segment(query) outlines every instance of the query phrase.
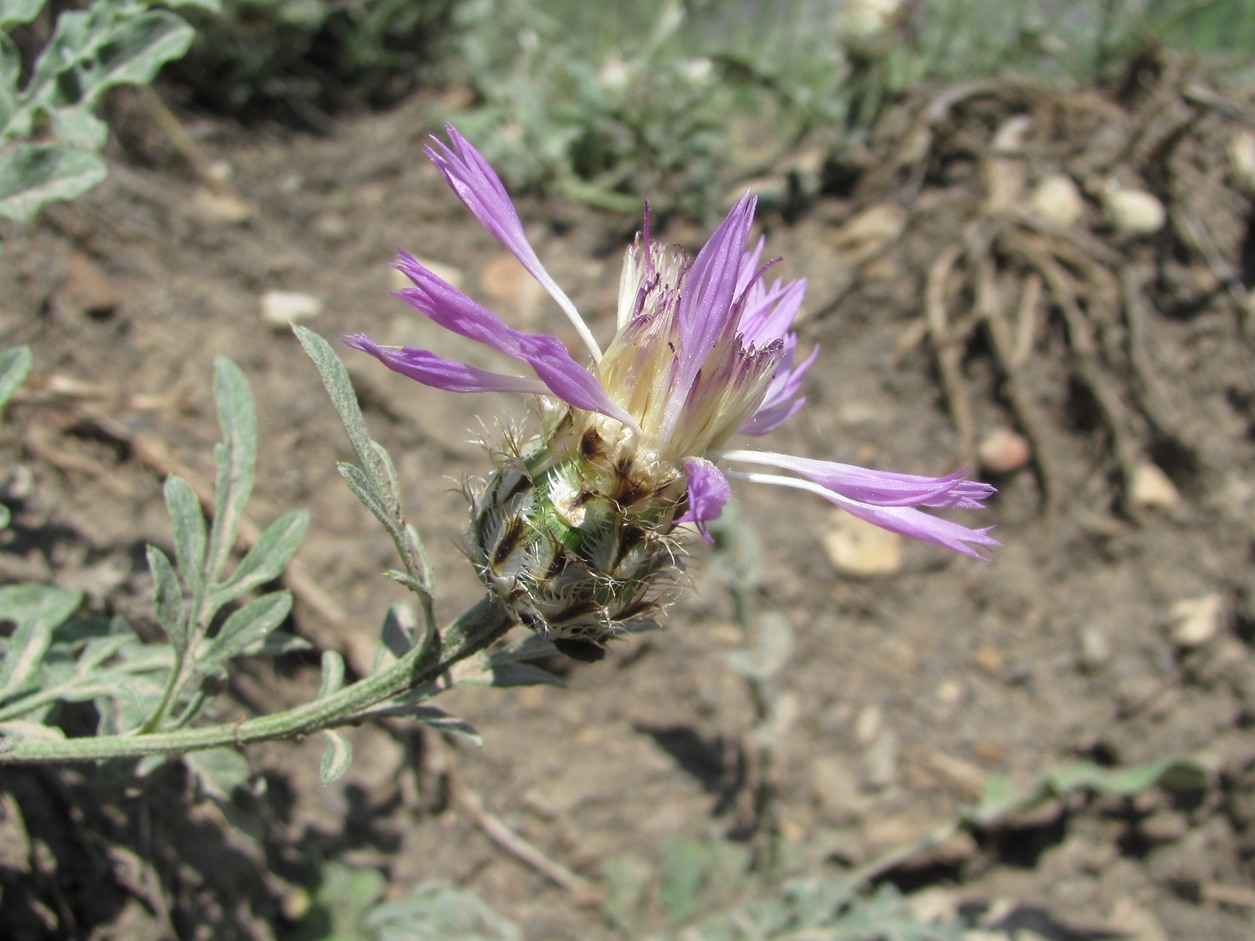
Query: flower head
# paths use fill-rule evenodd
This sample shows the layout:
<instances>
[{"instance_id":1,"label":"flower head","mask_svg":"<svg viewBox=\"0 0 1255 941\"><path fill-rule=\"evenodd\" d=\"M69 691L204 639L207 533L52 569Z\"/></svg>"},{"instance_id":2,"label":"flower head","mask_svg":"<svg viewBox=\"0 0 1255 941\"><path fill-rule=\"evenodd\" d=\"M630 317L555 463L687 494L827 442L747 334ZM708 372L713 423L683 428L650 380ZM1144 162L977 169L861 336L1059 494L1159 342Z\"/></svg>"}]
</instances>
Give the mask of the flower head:
<instances>
[{"instance_id":1,"label":"flower head","mask_svg":"<svg viewBox=\"0 0 1255 941\"><path fill-rule=\"evenodd\" d=\"M705 524L719 516L731 493L729 477L803 489L886 529L979 557L979 548L998 545L988 532L925 513L920 507L977 509L994 490L959 473L939 478L892 473L761 450L729 448L735 435L763 436L783 424L804 404L800 385L818 350L799 360L792 325L804 297L805 281L768 280L762 240L746 250L756 200L748 193L739 200L694 259L679 247L657 243L650 236L648 205L641 233L626 252L619 293L617 331L603 352L579 311L542 265L499 178L487 162L453 127L447 127L450 145L434 140L427 154L472 213L538 279L571 322L586 348L579 361L556 336L519 332L402 251L396 265L413 283L397 295L440 326L498 350L530 367L531 376L487 371L419 349L380 346L361 333L346 340L398 372L438 389L462 393L511 392L543 397L545 426L537 438L502 455L490 480L472 496L471 552L484 581L512 601L526 622L595 652L617 628L655 607L655 585L671 565L674 547L668 536L676 524L693 523L709 542Z\"/></svg>"}]
</instances>

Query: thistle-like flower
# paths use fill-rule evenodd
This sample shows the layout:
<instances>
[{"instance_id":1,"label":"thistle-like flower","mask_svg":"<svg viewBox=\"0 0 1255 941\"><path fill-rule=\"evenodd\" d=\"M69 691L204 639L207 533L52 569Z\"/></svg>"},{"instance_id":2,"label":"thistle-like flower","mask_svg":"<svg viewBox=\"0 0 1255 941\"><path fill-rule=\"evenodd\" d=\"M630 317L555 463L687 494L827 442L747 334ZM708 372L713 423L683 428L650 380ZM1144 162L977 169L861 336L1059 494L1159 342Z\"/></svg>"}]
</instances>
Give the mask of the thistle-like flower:
<instances>
[{"instance_id":1,"label":"thistle-like flower","mask_svg":"<svg viewBox=\"0 0 1255 941\"><path fill-rule=\"evenodd\" d=\"M396 295L445 329L494 348L531 368L531 377L488 371L419 349L381 346L360 333L346 340L399 373L441 390L464 393L509 392L539 397L542 428L534 437L502 447L488 481L469 489L472 516L467 549L483 582L502 596L531 628L548 633L570 655L595 660L613 635L656 612L675 568L675 526L690 523L710 542L706 527L731 497L729 478L792 487L809 492L883 528L980 558L979 548L998 545L988 532L925 513L918 507L976 509L995 491L958 473L939 478L893 473L761 450L728 447L734 435L762 436L781 426L804 404L800 386L819 349L798 361L796 336L790 329L802 303L805 281L765 280L775 262L761 263L763 240L746 250L756 200L748 193L740 199L694 259L679 247L652 241L646 205L643 229L626 253L619 291L617 331L604 352L575 306L544 268L525 236L522 223L501 181L486 160L451 126L448 146L434 138L426 153L471 212L534 276L570 320L585 347L583 365L556 336L519 332L402 251L396 266L414 284Z\"/></svg>"}]
</instances>

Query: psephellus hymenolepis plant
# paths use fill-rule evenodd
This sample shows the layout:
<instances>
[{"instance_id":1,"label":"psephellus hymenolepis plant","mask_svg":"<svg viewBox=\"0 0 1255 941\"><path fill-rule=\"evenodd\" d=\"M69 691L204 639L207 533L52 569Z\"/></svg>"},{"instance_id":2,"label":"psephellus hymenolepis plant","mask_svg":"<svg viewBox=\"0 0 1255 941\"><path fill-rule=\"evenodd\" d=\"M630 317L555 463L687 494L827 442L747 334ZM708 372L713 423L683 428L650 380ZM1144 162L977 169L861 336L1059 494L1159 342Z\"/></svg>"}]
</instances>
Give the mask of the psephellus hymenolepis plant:
<instances>
[{"instance_id":1,"label":"psephellus hymenolepis plant","mask_svg":"<svg viewBox=\"0 0 1255 941\"><path fill-rule=\"evenodd\" d=\"M510 436L494 455L495 468L485 483L466 486L472 509L468 548L479 576L529 627L550 636L561 651L581 659L599 659L606 643L635 621L656 615L676 567L676 526L692 523L708 542L707 523L718 517L731 495L730 478L802 489L878 526L970 555L997 544L986 529L974 529L924 512L919 507L977 509L995 489L967 479L962 472L939 478L894 473L730 445L736 435L763 437L788 421L805 402L799 387L819 348L799 362L793 324L803 299L805 280L766 281L775 261L762 262L763 240L746 249L756 201L749 192L739 200L696 257L651 239L648 205L640 234L626 252L618 295L617 330L604 351L577 308L540 263L501 180L481 154L452 127L446 127L450 145L435 140L426 153L471 212L543 286L572 324L585 347L578 358L555 336L517 331L403 251L395 266L414 284L396 294L437 325L526 363L534 377L486 371L421 349L383 346L358 333L346 341L401 374L444 391L464 393L508 392L534 396L539 404L539 433Z\"/></svg>"},{"instance_id":2,"label":"psephellus hymenolepis plant","mask_svg":"<svg viewBox=\"0 0 1255 941\"><path fill-rule=\"evenodd\" d=\"M161 550L153 549L157 617L172 642L166 653L139 664L164 677L150 707L130 690L120 690L140 719L106 734L67 739L55 728L35 736L9 729L0 739L0 764L85 761L182 753L325 732L329 742L322 766L325 781L344 773L352 751L334 728L380 716L404 715L451 730L474 731L423 702L453 684L471 656L488 650L519 620L571 657L596 661L612 639L656 618L677 589L684 526L712 541L706 525L720 516L736 479L800 489L879 527L976 557L997 543L986 528L971 528L923 509L978 510L994 490L959 473L937 478L888 472L732 445L737 435L760 439L788 421L803 406L802 381L819 350L799 359L794 325L806 282L768 280L762 239L746 248L756 203L749 192L739 200L696 256L652 240L647 205L642 230L626 253L619 291L616 332L604 350L577 309L540 262L501 180L480 153L450 126L448 146L436 139L426 152L464 204L546 290L574 327L585 348L575 355L556 336L516 330L403 251L396 265L414 285L396 294L437 325L519 360L533 375L486 371L418 348L382 346L361 333L345 340L405 376L450 393L520 393L536 401L537 426L501 434L487 479L466 484L471 516L465 547L486 590L484 598L442 631L435 625L430 575L420 541L401 515L397 478L386 453L370 438L343 365L323 339L299 327L299 338L322 376L362 466L341 465L346 481L391 534L406 571L389 573L420 595L425 626L407 627L393 610L375 669L345 686L343 659L326 650L320 692L313 701L281 712L214 726L193 723L215 688L224 657L256 644L285 617L291 601L281 592L258 597L214 630L225 589L261 580L252 552L228 582L183 571L184 590ZM230 497L209 535L213 568L226 560L245 493L237 457L256 448L251 399L239 370L220 363L220 412L227 438L220 447L219 497ZM35 618L12 635L26 645L0 665L6 688L21 686L0 708L20 719L26 702L44 703L22 727L35 727L59 693L22 686L56 628ZM204 524L187 483L172 477L166 487L181 560L206 558ZM121 635L89 643L70 679L97 695L89 668L107 651L120 658L131 640ZM522 654L512 646L486 654L479 666L501 684ZM281 520L273 542L293 552L300 533Z\"/></svg>"}]
</instances>

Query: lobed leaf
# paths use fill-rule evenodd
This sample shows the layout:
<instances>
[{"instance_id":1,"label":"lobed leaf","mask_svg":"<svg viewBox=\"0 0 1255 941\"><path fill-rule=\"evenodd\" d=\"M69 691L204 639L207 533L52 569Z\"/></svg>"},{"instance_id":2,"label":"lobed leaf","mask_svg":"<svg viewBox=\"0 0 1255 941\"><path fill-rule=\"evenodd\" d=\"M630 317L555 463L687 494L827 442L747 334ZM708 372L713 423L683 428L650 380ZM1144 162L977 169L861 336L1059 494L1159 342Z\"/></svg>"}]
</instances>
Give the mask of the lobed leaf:
<instances>
[{"instance_id":1,"label":"lobed leaf","mask_svg":"<svg viewBox=\"0 0 1255 941\"><path fill-rule=\"evenodd\" d=\"M15 695L34 676L53 640L53 632L81 605L82 593L47 585L29 583L0 587L0 621L12 621L16 626L14 632L0 647L0 699Z\"/></svg>"},{"instance_id":2,"label":"lobed leaf","mask_svg":"<svg viewBox=\"0 0 1255 941\"><path fill-rule=\"evenodd\" d=\"M238 368L226 358L217 358L215 362L214 388L223 440L215 449L216 471L214 517L209 536L206 570L209 581L215 580L235 542L245 505L252 490L256 460L256 419L253 399L246 380Z\"/></svg>"},{"instance_id":3,"label":"lobed leaf","mask_svg":"<svg viewBox=\"0 0 1255 941\"><path fill-rule=\"evenodd\" d=\"M163 491L167 510L171 518L176 558L184 579L192 590L194 595L199 595L204 587L204 567L207 535L205 518L200 506L199 500L190 484L182 478L173 475L167 478Z\"/></svg>"},{"instance_id":4,"label":"lobed leaf","mask_svg":"<svg viewBox=\"0 0 1255 941\"><path fill-rule=\"evenodd\" d=\"M351 445L364 471L365 479L372 482L376 489L380 483L389 479L390 475L380 456L381 451L370 437L357 397L345 366L324 338L304 327L295 324L293 329L299 341L316 368L347 434ZM381 500L380 505L388 508L388 518L395 518L396 506L388 507L386 501Z\"/></svg>"},{"instance_id":5,"label":"lobed leaf","mask_svg":"<svg viewBox=\"0 0 1255 941\"><path fill-rule=\"evenodd\" d=\"M355 465L340 461L336 466L349 488L359 500L380 522L391 533L396 531L395 517L391 513L383 496L377 489L365 472Z\"/></svg>"},{"instance_id":6,"label":"lobed leaf","mask_svg":"<svg viewBox=\"0 0 1255 941\"><path fill-rule=\"evenodd\" d=\"M262 534L231 577L222 587L230 589L231 595L237 596L274 580L280 576L299 547L309 523L308 513L302 510L295 510L285 514L269 526Z\"/></svg>"},{"instance_id":7,"label":"lobed leaf","mask_svg":"<svg viewBox=\"0 0 1255 941\"><path fill-rule=\"evenodd\" d=\"M230 615L217 635L201 655L197 657L194 667L196 673L204 675L214 672L235 656L241 653L252 645L262 641L287 618L292 606L292 598L286 590L269 593L253 600Z\"/></svg>"},{"instance_id":8,"label":"lobed leaf","mask_svg":"<svg viewBox=\"0 0 1255 941\"><path fill-rule=\"evenodd\" d=\"M146 551L147 562L154 581L155 590L154 605L156 619L165 632L175 650L182 654L187 650L188 642L186 616L183 592L177 575L168 557L159 548L149 545Z\"/></svg>"}]
</instances>

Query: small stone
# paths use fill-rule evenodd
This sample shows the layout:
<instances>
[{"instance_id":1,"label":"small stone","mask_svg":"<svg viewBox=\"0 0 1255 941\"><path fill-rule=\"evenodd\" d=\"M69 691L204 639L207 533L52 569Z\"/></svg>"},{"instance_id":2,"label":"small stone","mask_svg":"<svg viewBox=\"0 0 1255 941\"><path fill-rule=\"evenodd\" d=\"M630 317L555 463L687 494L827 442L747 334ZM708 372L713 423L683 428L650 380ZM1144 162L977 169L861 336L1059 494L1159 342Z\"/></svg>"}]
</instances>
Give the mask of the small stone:
<instances>
[{"instance_id":1,"label":"small stone","mask_svg":"<svg viewBox=\"0 0 1255 941\"><path fill-rule=\"evenodd\" d=\"M1104 205L1108 219L1118 233L1132 237L1144 237L1152 235L1162 229L1166 220L1166 212L1162 202L1154 195L1144 190L1108 185L1103 194Z\"/></svg>"},{"instance_id":2,"label":"small stone","mask_svg":"<svg viewBox=\"0 0 1255 941\"><path fill-rule=\"evenodd\" d=\"M964 688L961 682L955 679L946 679L938 685L935 695L939 702L948 706L958 705L962 700L964 695Z\"/></svg>"},{"instance_id":3,"label":"small stone","mask_svg":"<svg viewBox=\"0 0 1255 941\"><path fill-rule=\"evenodd\" d=\"M1080 666L1087 672L1093 671L1103 666L1110 660L1112 653L1111 643L1106 633L1100 628L1089 623L1080 630L1078 639L1080 648L1079 659Z\"/></svg>"},{"instance_id":4,"label":"small stone","mask_svg":"<svg viewBox=\"0 0 1255 941\"><path fill-rule=\"evenodd\" d=\"M323 303L321 299L306 293L277 290L272 290L264 293L262 297L262 320L274 330L285 330L293 323L300 323L317 318L323 311Z\"/></svg>"},{"instance_id":5,"label":"small stone","mask_svg":"<svg viewBox=\"0 0 1255 941\"><path fill-rule=\"evenodd\" d=\"M1029 202L1031 211L1044 221L1060 229L1070 228L1080 219L1084 211L1084 204L1080 191L1071 177L1064 174L1053 174L1042 179L1033 190Z\"/></svg>"},{"instance_id":6,"label":"small stone","mask_svg":"<svg viewBox=\"0 0 1255 941\"><path fill-rule=\"evenodd\" d=\"M903 562L903 540L901 536L850 515L842 513L836 516L834 529L823 537L823 545L833 567L842 574L860 578L890 575L901 570Z\"/></svg>"},{"instance_id":7,"label":"small stone","mask_svg":"<svg viewBox=\"0 0 1255 941\"><path fill-rule=\"evenodd\" d=\"M1248 194L1255 194L1255 131L1245 130L1235 135L1227 148L1230 164L1239 187Z\"/></svg>"},{"instance_id":8,"label":"small stone","mask_svg":"<svg viewBox=\"0 0 1255 941\"><path fill-rule=\"evenodd\" d=\"M1179 600L1173 604L1171 610L1172 624L1170 635L1173 642L1178 646L1184 648L1193 648L1202 646L1216 637L1220 630L1224 619L1224 601L1219 593L1210 593L1199 597Z\"/></svg>"},{"instance_id":9,"label":"small stone","mask_svg":"<svg viewBox=\"0 0 1255 941\"><path fill-rule=\"evenodd\" d=\"M865 746L871 743L879 734L884 724L884 712L879 706L869 705L862 709L855 720L854 729L856 741L861 745Z\"/></svg>"},{"instance_id":10,"label":"small stone","mask_svg":"<svg viewBox=\"0 0 1255 941\"><path fill-rule=\"evenodd\" d=\"M1130 485L1129 500L1136 506L1151 509L1167 510L1176 507L1180 502L1180 494L1176 487L1164 472L1157 466L1148 462L1142 462L1134 468Z\"/></svg>"},{"instance_id":11,"label":"small stone","mask_svg":"<svg viewBox=\"0 0 1255 941\"><path fill-rule=\"evenodd\" d=\"M218 193L205 188L194 192L189 205L189 214L200 222L217 225L239 225L249 220L253 214L253 207L237 196L226 193Z\"/></svg>"},{"instance_id":12,"label":"small stone","mask_svg":"<svg viewBox=\"0 0 1255 941\"><path fill-rule=\"evenodd\" d=\"M1028 464L1032 456L1031 446L1024 436L1007 427L1001 427L988 434L978 447L977 457L980 465L986 472L996 475L1006 475L1022 469Z\"/></svg>"}]
</instances>

